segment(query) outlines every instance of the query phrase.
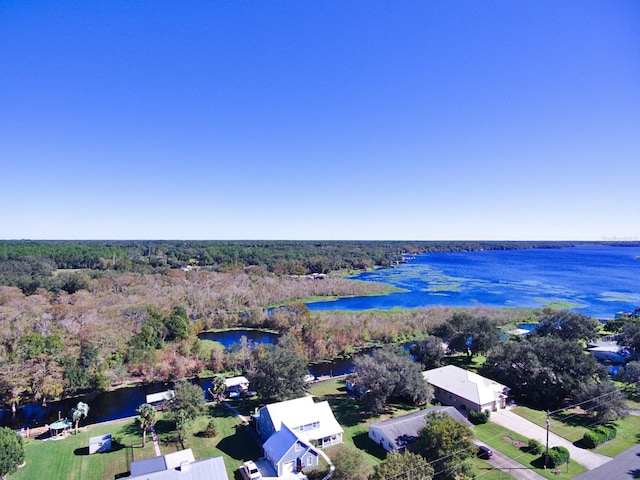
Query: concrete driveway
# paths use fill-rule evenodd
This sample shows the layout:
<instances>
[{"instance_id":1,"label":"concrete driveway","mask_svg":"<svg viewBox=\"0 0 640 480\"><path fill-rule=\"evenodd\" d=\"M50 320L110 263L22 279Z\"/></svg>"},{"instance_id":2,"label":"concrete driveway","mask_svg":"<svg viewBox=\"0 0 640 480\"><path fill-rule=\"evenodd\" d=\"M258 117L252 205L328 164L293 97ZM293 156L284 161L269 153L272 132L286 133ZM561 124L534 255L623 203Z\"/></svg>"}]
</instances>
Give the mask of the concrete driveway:
<instances>
[{"instance_id":1,"label":"concrete driveway","mask_svg":"<svg viewBox=\"0 0 640 480\"><path fill-rule=\"evenodd\" d=\"M539 426L519 416L507 409L502 409L491 413L490 421L509 429L527 438L536 439L544 445L546 445L546 429ZM549 434L549 448L556 446L563 446L569 450L571 457L571 461L575 461L589 470L592 470L610 461L611 458L588 450L576 447L573 443L551 432Z\"/></svg>"}]
</instances>

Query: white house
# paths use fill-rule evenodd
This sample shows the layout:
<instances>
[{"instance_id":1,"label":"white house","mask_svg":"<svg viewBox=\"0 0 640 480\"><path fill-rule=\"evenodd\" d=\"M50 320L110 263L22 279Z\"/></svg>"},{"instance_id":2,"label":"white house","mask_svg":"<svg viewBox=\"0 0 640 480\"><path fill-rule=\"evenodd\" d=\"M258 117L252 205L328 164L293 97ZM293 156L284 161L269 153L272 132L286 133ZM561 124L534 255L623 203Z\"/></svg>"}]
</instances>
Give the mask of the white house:
<instances>
[{"instance_id":1,"label":"white house","mask_svg":"<svg viewBox=\"0 0 640 480\"><path fill-rule=\"evenodd\" d=\"M257 432L263 440L267 440L274 434L280 431L283 424L296 433L301 440L309 442L318 447L323 448L342 443L343 430L336 420L327 401L315 403L312 397L306 396L296 399L270 404L260 408L257 414L253 416L255 420Z\"/></svg>"},{"instance_id":2,"label":"white house","mask_svg":"<svg viewBox=\"0 0 640 480\"><path fill-rule=\"evenodd\" d=\"M228 480L228 476L226 470L223 457L212 457L200 460L195 460L193 453L191 449L186 449L181 451L175 452L165 455L134 461L130 465L131 476L127 479L137 480Z\"/></svg>"},{"instance_id":3,"label":"white house","mask_svg":"<svg viewBox=\"0 0 640 480\"><path fill-rule=\"evenodd\" d=\"M457 421L471 427L472 425L460 412L453 407L444 406L438 406L411 413L372 424L368 426L368 437L387 451L398 451L411 450L418 437L419 430L426 425L426 414L433 412L442 413L448 415Z\"/></svg>"},{"instance_id":4,"label":"white house","mask_svg":"<svg viewBox=\"0 0 640 480\"><path fill-rule=\"evenodd\" d=\"M477 374L452 365L448 365L423 372L424 379L433 386L435 399L443 404L453 406L464 411L472 410L479 411L489 410L494 411L505 407L509 388L492 380Z\"/></svg>"}]
</instances>

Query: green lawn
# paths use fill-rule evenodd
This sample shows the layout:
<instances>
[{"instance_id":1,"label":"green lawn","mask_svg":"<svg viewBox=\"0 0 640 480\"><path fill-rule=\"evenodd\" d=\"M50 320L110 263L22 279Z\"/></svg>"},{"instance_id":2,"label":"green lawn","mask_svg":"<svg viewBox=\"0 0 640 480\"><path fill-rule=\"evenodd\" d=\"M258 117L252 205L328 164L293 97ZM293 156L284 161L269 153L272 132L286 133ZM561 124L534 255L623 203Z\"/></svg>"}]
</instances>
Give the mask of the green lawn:
<instances>
[{"instance_id":1,"label":"green lawn","mask_svg":"<svg viewBox=\"0 0 640 480\"><path fill-rule=\"evenodd\" d=\"M349 398L346 392L344 380L330 380L313 384L310 388L310 393L320 400L327 400L331 406L336 418L344 430L343 442L356 447L365 452L367 459L371 466L381 463L386 457L386 451L368 437L368 424L383 420L392 416L397 416L420 409L416 407L412 407L404 405L391 405L389 411L382 415L376 416L366 415L362 410L358 401ZM474 457L473 461L474 469L477 475L486 480L496 480L513 478L505 473L494 469L484 460ZM331 457L331 448L327 452Z\"/></svg>"},{"instance_id":2,"label":"green lawn","mask_svg":"<svg viewBox=\"0 0 640 480\"><path fill-rule=\"evenodd\" d=\"M616 438L598 447L594 451L601 454L612 457L630 448L640 441L638 434L640 431L640 417L630 415L623 419L618 419L614 424L617 429L617 434ZM575 443L580 441L587 430L586 426L594 422L592 419L582 417L565 412L551 415L550 430L560 436L570 441ZM518 406L513 409L513 412L525 418L538 425L546 428L546 413L542 411L532 409L528 407Z\"/></svg>"},{"instance_id":3,"label":"green lawn","mask_svg":"<svg viewBox=\"0 0 640 480\"><path fill-rule=\"evenodd\" d=\"M71 435L59 440L29 440L25 445L26 465L8 478L12 480L39 480L43 474L43 465L46 465L47 480L92 479L113 479L128 476L130 461L154 456L155 452L151 438L151 434L147 435L147 444L143 450L141 433L132 419L103 424L90 425L81 429L78 435ZM214 456L223 456L230 480L235 477L235 472L244 460L260 458L262 451L249 435L239 419L229 409L222 405L209 405L209 415L204 415L196 420L191 433L184 442L184 448L192 448L196 460ZM161 452L165 454L183 449L176 434L174 422L161 414L156 426ZM89 437L105 434L110 432L114 439L112 452L88 455L88 445ZM218 434L212 438L206 438L202 433L211 418L215 418Z\"/></svg>"},{"instance_id":4,"label":"green lawn","mask_svg":"<svg viewBox=\"0 0 640 480\"><path fill-rule=\"evenodd\" d=\"M490 446L495 450L500 452L520 463L523 467L532 469L546 478L551 479L568 480L587 470L576 462L572 462L568 465L563 465L554 470L548 469L546 471L540 461L540 455L534 455L527 452L514 445L513 441L518 441L526 443L528 439L492 422L488 422L487 424L474 426L474 432L477 438Z\"/></svg>"},{"instance_id":5,"label":"green lawn","mask_svg":"<svg viewBox=\"0 0 640 480\"><path fill-rule=\"evenodd\" d=\"M155 455L152 443L148 442L145 448L141 447L141 437L131 419L106 424L92 425L81 429L77 435L69 435L58 440L49 439L45 441L37 440L28 440L25 446L26 464L15 473L9 476L9 480L34 479L41 479L45 473L42 469L46 467L46 477L50 480L85 479L111 479L128 474L130 461L149 457ZM88 455L89 437L112 433L112 451L100 454Z\"/></svg>"}]
</instances>

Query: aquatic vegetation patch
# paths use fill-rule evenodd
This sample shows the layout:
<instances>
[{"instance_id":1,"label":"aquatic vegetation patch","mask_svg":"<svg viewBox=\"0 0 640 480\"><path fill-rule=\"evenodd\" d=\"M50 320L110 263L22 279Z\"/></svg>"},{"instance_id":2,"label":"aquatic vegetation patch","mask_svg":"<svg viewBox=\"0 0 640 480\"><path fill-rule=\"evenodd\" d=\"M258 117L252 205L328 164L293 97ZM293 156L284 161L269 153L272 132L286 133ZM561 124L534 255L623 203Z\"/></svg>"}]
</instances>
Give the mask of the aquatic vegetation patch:
<instances>
[{"instance_id":1,"label":"aquatic vegetation patch","mask_svg":"<svg viewBox=\"0 0 640 480\"><path fill-rule=\"evenodd\" d=\"M603 292L599 295L599 299L604 302L615 302L636 303L636 304L640 303L640 294L624 292L607 291L609 292Z\"/></svg>"}]
</instances>

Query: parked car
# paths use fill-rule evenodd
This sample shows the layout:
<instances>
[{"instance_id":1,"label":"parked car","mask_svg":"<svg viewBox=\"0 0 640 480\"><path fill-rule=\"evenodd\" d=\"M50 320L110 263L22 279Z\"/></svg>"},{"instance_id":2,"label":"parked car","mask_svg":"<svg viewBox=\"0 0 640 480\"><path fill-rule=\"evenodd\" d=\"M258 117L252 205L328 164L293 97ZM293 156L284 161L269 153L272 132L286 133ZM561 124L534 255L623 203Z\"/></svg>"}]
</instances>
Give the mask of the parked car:
<instances>
[{"instance_id":1,"label":"parked car","mask_svg":"<svg viewBox=\"0 0 640 480\"><path fill-rule=\"evenodd\" d=\"M488 459L492 457L493 453L491 449L488 447L482 445L478 447L478 457Z\"/></svg>"},{"instance_id":2,"label":"parked car","mask_svg":"<svg viewBox=\"0 0 640 480\"><path fill-rule=\"evenodd\" d=\"M249 461L244 462L241 468L244 477L248 480L259 480L263 478L257 466L254 461L249 460Z\"/></svg>"}]
</instances>

